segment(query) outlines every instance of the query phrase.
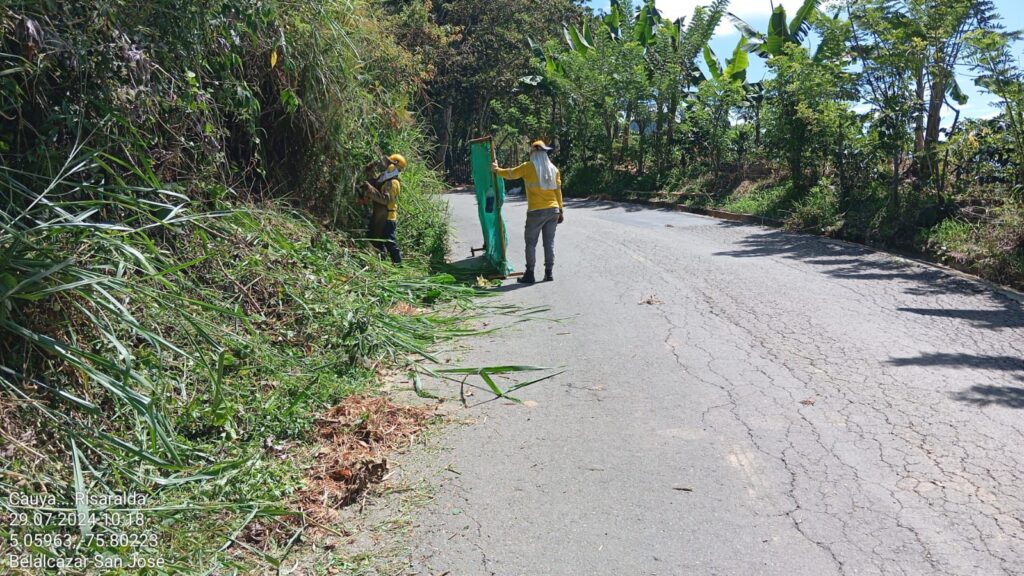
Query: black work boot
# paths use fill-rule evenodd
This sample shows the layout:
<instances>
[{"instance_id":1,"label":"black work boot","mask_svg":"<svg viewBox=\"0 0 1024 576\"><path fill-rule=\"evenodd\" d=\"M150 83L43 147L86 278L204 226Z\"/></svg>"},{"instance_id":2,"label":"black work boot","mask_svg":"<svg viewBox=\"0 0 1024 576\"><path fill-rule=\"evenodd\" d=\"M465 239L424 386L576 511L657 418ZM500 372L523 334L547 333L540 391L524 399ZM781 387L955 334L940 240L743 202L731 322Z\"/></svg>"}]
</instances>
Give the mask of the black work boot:
<instances>
[{"instance_id":1,"label":"black work boot","mask_svg":"<svg viewBox=\"0 0 1024 576\"><path fill-rule=\"evenodd\" d=\"M545 265L545 270L544 281L553 281L553 275L552 271L553 269L553 265L547 265L546 267Z\"/></svg>"},{"instance_id":2,"label":"black work boot","mask_svg":"<svg viewBox=\"0 0 1024 576\"><path fill-rule=\"evenodd\" d=\"M524 274L519 278L517 280L518 283L527 284L532 284L536 282L534 274L533 268L527 268Z\"/></svg>"}]
</instances>

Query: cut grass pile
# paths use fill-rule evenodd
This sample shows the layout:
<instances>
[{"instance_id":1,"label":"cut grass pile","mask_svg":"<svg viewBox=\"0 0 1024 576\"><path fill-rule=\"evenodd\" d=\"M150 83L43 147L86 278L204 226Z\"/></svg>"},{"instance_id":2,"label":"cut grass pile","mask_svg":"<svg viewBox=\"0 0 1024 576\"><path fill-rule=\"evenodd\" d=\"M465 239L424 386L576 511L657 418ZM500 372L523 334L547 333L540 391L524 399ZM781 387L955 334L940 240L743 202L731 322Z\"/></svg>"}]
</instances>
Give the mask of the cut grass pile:
<instances>
[{"instance_id":1,"label":"cut grass pile","mask_svg":"<svg viewBox=\"0 0 1024 576\"><path fill-rule=\"evenodd\" d=\"M385 366L407 367L430 355L431 345L470 332L460 325L477 290L428 271L427 258L410 253L409 265L395 268L343 234L327 231L279 204L193 217L182 199L177 222L165 218L155 239L132 228L114 232L98 227L8 226L11 250L33 251L43 238L46 252L16 261L26 263L8 289L8 301L20 304L5 319L3 338L4 393L0 398L0 489L6 494L53 495L55 511L75 511L76 495L139 495L145 500L126 509L143 519L138 525L120 526L98 519L89 529L102 536L72 550L43 546L20 548L24 554L159 559L165 563L147 573L193 573L274 568L299 540L307 524L301 507L292 506L307 487L305 465L291 457L296 448L320 436L317 417L352 395L370 393ZM80 527L32 523L13 527L9 521L0 530L5 541L35 532L78 536ZM122 534L153 537L145 546L124 545L111 539ZM2 499L6 519L30 510L14 507ZM114 508L99 506L84 511L102 517ZM183 265L166 259L168 245ZM37 215L24 222L46 221Z\"/></svg>"},{"instance_id":2,"label":"cut grass pile","mask_svg":"<svg viewBox=\"0 0 1024 576\"><path fill-rule=\"evenodd\" d=\"M306 458L311 464L307 470L306 486L297 494L300 506L309 518L323 525L329 525L337 520L339 507L353 502L370 484L381 482L389 471L388 455L392 450L409 447L435 412L434 406L400 406L383 397L371 397L360 395L348 398L319 417L316 435L320 445Z\"/></svg>"}]
</instances>

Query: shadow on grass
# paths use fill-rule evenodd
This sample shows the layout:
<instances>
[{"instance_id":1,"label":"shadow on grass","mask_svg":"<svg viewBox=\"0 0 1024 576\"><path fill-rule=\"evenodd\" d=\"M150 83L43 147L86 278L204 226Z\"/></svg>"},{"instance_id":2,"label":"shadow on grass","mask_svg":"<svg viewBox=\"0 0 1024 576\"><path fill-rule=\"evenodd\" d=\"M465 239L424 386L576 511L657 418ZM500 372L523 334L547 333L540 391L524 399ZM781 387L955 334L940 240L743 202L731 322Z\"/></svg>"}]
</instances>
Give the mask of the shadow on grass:
<instances>
[{"instance_id":1,"label":"shadow on grass","mask_svg":"<svg viewBox=\"0 0 1024 576\"><path fill-rule=\"evenodd\" d=\"M785 220L790 214L794 206L795 197L792 188L779 191L777 187L772 189L760 190L739 198L731 199L721 203L720 209L725 211L759 216L776 220Z\"/></svg>"}]
</instances>

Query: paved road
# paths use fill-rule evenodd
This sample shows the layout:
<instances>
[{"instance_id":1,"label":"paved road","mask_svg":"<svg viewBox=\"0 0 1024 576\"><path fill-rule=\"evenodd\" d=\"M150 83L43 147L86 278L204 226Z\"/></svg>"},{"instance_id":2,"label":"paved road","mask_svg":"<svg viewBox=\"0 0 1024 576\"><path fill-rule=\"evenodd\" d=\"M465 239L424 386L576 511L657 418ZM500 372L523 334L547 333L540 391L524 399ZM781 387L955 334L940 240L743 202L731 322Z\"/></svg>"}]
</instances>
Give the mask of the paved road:
<instances>
[{"instance_id":1,"label":"paved road","mask_svg":"<svg viewBox=\"0 0 1024 576\"><path fill-rule=\"evenodd\" d=\"M495 402L468 411L477 423L451 429L448 450L437 456L438 499L416 521L412 573L464 575L996 575L1024 573L1024 305L972 282L849 245L690 215L630 206L572 203L558 231L556 281L527 288L506 287L501 301L529 306L546 303L566 322L529 322L474 342L465 364L529 363L569 368L564 375L521 391L528 407ZM472 195L450 196L462 254L479 235ZM507 203L515 262L520 265L525 203Z\"/></svg>"}]
</instances>

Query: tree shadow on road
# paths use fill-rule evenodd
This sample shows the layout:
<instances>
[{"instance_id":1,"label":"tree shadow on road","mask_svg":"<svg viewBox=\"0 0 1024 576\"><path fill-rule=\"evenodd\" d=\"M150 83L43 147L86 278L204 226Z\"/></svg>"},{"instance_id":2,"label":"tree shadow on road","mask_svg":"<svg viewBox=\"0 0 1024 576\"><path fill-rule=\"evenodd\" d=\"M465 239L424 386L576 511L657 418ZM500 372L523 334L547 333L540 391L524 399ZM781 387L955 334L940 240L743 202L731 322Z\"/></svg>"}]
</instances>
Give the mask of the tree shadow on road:
<instances>
[{"instance_id":1,"label":"tree shadow on road","mask_svg":"<svg viewBox=\"0 0 1024 576\"><path fill-rule=\"evenodd\" d=\"M842 279L872 281L901 281L903 292L912 295L943 295L960 294L967 295L989 292L988 288L977 282L954 276L941 270L888 257L865 247L832 241L815 236L781 231L772 231L747 235L739 240L737 249L719 252L714 255L741 258L778 257L800 261L822 267L823 274ZM983 323L990 327L997 326L1018 327L1024 324L1024 313L1019 304L997 293L996 298L1003 301L1006 309L990 311L993 316L1010 315L1009 319ZM948 316L980 321L987 311L981 310L975 319L968 310L960 317L950 310ZM923 309L903 309L906 311L927 314ZM722 226L746 226L743 224L721 223ZM935 316L943 315L936 311Z\"/></svg>"},{"instance_id":2,"label":"tree shadow on road","mask_svg":"<svg viewBox=\"0 0 1024 576\"><path fill-rule=\"evenodd\" d=\"M818 258L855 257L871 255L872 251L857 246L827 242L818 237L775 230L747 235L740 240L738 249L718 252L714 255L741 258L780 256L792 259L803 260L812 260ZM718 223L723 227L750 228L749 224L723 221ZM845 258L839 263L846 264L849 259L855 264L861 261L855 258ZM828 259L822 263L829 263Z\"/></svg>"},{"instance_id":3,"label":"tree shadow on road","mask_svg":"<svg viewBox=\"0 0 1024 576\"><path fill-rule=\"evenodd\" d=\"M632 203L624 201L611 201L592 199L565 199L570 207L574 209L583 208L603 211L620 209L626 212L650 211L648 210L676 212L668 208L658 208L638 203Z\"/></svg>"},{"instance_id":4,"label":"tree shadow on road","mask_svg":"<svg viewBox=\"0 0 1024 576\"><path fill-rule=\"evenodd\" d=\"M1014 356L979 355L960 353L927 353L916 357L900 358L892 358L886 362L891 365L902 366L957 367L993 370L1019 373L1017 379L1024 381L1024 359Z\"/></svg>"},{"instance_id":5,"label":"tree shadow on road","mask_svg":"<svg viewBox=\"0 0 1024 576\"><path fill-rule=\"evenodd\" d=\"M966 320L978 328L999 329L1004 328L1024 328L1024 311L1019 303L1007 299L1003 304L1003 308L999 309L939 309L917 308L897 308L901 312L906 312L933 317L961 319Z\"/></svg>"},{"instance_id":6,"label":"tree shadow on road","mask_svg":"<svg viewBox=\"0 0 1024 576\"><path fill-rule=\"evenodd\" d=\"M1024 409L1024 387L978 385L952 395L955 400L982 407L994 405L1017 409Z\"/></svg>"}]
</instances>

